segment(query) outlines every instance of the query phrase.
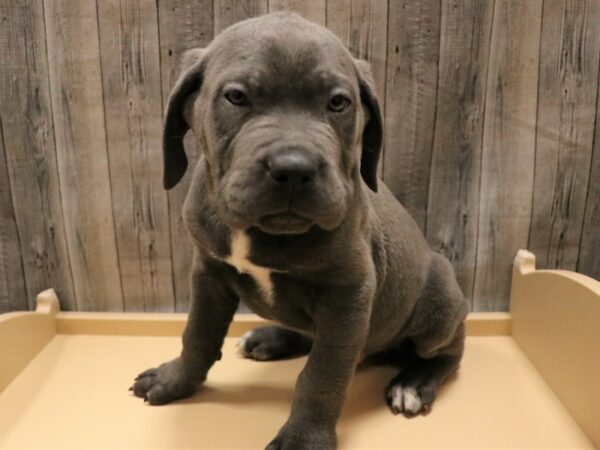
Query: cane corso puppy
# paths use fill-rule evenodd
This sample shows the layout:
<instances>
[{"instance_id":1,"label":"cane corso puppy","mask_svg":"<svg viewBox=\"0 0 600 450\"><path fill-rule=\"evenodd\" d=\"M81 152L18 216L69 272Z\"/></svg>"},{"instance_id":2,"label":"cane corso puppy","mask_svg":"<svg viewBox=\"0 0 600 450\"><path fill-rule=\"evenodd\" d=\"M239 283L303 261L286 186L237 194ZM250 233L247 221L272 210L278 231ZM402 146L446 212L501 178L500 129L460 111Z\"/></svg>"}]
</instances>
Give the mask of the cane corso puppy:
<instances>
[{"instance_id":1,"label":"cane corso puppy","mask_svg":"<svg viewBox=\"0 0 600 450\"><path fill-rule=\"evenodd\" d=\"M220 356L223 341L240 299L259 315L282 324L253 330L240 339L241 352L248 358L270 360L296 354L308 354L308 360L297 381L290 416L267 449L333 449L336 445L336 425L355 366L365 357L378 354L396 355L402 371L388 383L385 396L392 412L412 416L429 412L440 385L457 370L463 351L466 304L449 261L431 251L417 225L375 174L382 144L383 127L381 113L368 63L354 59L338 38L325 29L292 13L276 13L240 22L221 33L207 48L188 51L183 59L183 71L168 100L164 131L164 187L169 190L181 180L188 165L182 139L191 128L203 154L195 168L182 213L196 250L191 273L192 303L180 357L140 374L131 389L154 406L192 395Z\"/></svg>"}]
</instances>

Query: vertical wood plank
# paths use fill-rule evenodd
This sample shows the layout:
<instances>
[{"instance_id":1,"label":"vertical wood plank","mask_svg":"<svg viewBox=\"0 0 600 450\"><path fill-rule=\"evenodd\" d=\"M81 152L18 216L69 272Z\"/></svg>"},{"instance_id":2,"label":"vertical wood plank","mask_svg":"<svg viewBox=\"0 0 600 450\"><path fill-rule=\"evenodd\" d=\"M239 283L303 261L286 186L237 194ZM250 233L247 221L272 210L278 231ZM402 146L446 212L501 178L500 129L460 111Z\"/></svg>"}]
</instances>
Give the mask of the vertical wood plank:
<instances>
[{"instance_id":1,"label":"vertical wood plank","mask_svg":"<svg viewBox=\"0 0 600 450\"><path fill-rule=\"evenodd\" d=\"M215 35L219 33L229 26L237 22L253 17L268 13L268 0L217 0L214 5L214 27Z\"/></svg>"},{"instance_id":2,"label":"vertical wood plank","mask_svg":"<svg viewBox=\"0 0 600 450\"><path fill-rule=\"evenodd\" d=\"M439 80L435 131L431 167L427 216L427 238L433 249L446 255L453 264L461 287L467 298L472 300L476 250L483 127L486 82L493 9L493 2L476 0L463 1L453 0L443 2L441 30Z\"/></svg>"},{"instance_id":3,"label":"vertical wood plank","mask_svg":"<svg viewBox=\"0 0 600 450\"><path fill-rule=\"evenodd\" d=\"M112 199L125 311L174 311L174 302L167 195L162 186L162 163L161 140L162 113L157 8L155 3L137 0L101 0L98 5L101 62Z\"/></svg>"},{"instance_id":4,"label":"vertical wood plank","mask_svg":"<svg viewBox=\"0 0 600 450\"><path fill-rule=\"evenodd\" d=\"M5 153L5 149L3 136L2 115L0 115L0 313L18 310L28 310L26 286L20 247L20 243L14 211Z\"/></svg>"},{"instance_id":5,"label":"vertical wood plank","mask_svg":"<svg viewBox=\"0 0 600 450\"><path fill-rule=\"evenodd\" d=\"M51 106L44 22L44 11L42 1L17 2L12 0L0 2L0 52L3 61L0 65L0 118L2 122L6 161L6 177L0 183L4 185L10 182L14 216L20 237L23 266L30 308L35 307L35 293L52 286L60 294L63 309L76 309L76 301L67 246L60 192ZM10 282L15 288L15 296L19 298L19 280L15 279ZM13 214L6 211L9 216L2 215L0 221L7 220ZM6 229L7 236L13 234ZM6 226L12 228L9 221Z\"/></svg>"},{"instance_id":6,"label":"vertical wood plank","mask_svg":"<svg viewBox=\"0 0 600 450\"><path fill-rule=\"evenodd\" d=\"M597 97L596 114L596 120L594 136L594 147L590 173L583 229L578 262L577 271L600 280L600 92Z\"/></svg>"},{"instance_id":7,"label":"vertical wood plank","mask_svg":"<svg viewBox=\"0 0 600 450\"><path fill-rule=\"evenodd\" d=\"M480 215L478 230L477 259L474 289L474 310L506 310L508 306L511 264L517 249L526 247L532 209L533 172L535 140L535 128L539 59L540 32L542 1L513 2L506 0L496 0L494 10L487 87L481 174Z\"/></svg>"},{"instance_id":8,"label":"vertical wood plank","mask_svg":"<svg viewBox=\"0 0 600 450\"><path fill-rule=\"evenodd\" d=\"M435 114L438 71L440 22L441 3L436 0L402 0L389 3L388 43L387 48L386 105L386 125L383 176L385 183L411 214L421 228L425 231L429 181L429 173L435 123Z\"/></svg>"},{"instance_id":9,"label":"vertical wood plank","mask_svg":"<svg viewBox=\"0 0 600 450\"><path fill-rule=\"evenodd\" d=\"M381 103L382 111L385 111L385 88L387 45L387 24L388 6L387 1L369 0L327 0L327 28L337 35L348 48L356 58L367 60L371 65L372 71L376 86L376 90Z\"/></svg>"},{"instance_id":10,"label":"vertical wood plank","mask_svg":"<svg viewBox=\"0 0 600 450\"><path fill-rule=\"evenodd\" d=\"M600 54L600 2L593 0L570 1L566 0L546 0L543 7L541 40L535 175L532 222L529 235L529 250L536 254L536 262L540 268L576 269L584 217L592 152L598 88L598 62Z\"/></svg>"},{"instance_id":11,"label":"vertical wood plank","mask_svg":"<svg viewBox=\"0 0 600 450\"><path fill-rule=\"evenodd\" d=\"M382 111L385 111L385 105L386 101L385 88L387 49L388 2L379 0L327 0L327 27L338 36L356 58L364 59L370 63L377 93ZM378 167L378 176L383 177L384 149Z\"/></svg>"},{"instance_id":12,"label":"vertical wood plank","mask_svg":"<svg viewBox=\"0 0 600 450\"><path fill-rule=\"evenodd\" d=\"M188 49L207 46L213 38L214 17L212 0L159 0L158 4L161 72L163 105L166 105L169 94L179 75L179 62L183 53ZM175 296L175 310L182 312L189 311L189 274L192 263L193 248L190 242L190 238L183 222L181 213L184 199L188 189L192 170L201 154L191 132L185 137L185 148L189 163L188 172L177 186L168 192L173 277Z\"/></svg>"},{"instance_id":13,"label":"vertical wood plank","mask_svg":"<svg viewBox=\"0 0 600 450\"><path fill-rule=\"evenodd\" d=\"M326 22L326 0L269 0L268 7L269 12L286 11L296 12L305 18L320 25L325 26Z\"/></svg>"},{"instance_id":14,"label":"vertical wood plank","mask_svg":"<svg viewBox=\"0 0 600 450\"><path fill-rule=\"evenodd\" d=\"M48 57L59 172L67 239L79 309L86 310L105 310L118 311L124 309L115 236L115 228L112 209L102 93L97 14L95 2L73 2L66 0L54 0L44 2L48 48Z\"/></svg>"}]
</instances>

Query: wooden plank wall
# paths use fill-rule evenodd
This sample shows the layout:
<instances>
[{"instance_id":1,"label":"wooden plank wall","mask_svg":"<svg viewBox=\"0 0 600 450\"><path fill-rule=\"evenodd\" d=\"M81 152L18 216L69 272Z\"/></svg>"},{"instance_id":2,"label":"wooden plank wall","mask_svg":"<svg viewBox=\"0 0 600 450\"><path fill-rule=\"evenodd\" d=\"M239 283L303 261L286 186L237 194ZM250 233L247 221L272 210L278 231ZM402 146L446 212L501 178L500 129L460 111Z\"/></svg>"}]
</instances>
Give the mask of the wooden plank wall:
<instances>
[{"instance_id":1,"label":"wooden plank wall","mask_svg":"<svg viewBox=\"0 0 600 450\"><path fill-rule=\"evenodd\" d=\"M189 308L188 274L192 253L180 213L190 176L168 194L162 190L160 148L162 112L178 73L179 56L187 49L207 45L217 33L239 20L274 11L293 10L336 33L354 55L370 61L386 119L385 148L379 171L388 186L410 211L434 249L449 256L474 310L507 310L510 281L510 265L517 248L527 247L536 253L539 267L573 269L600 279L600 135L599 126L600 3L596 0L462 0L109 0L82 2L63 0L0 1L0 221L0 311L32 308L36 291L55 286L66 310L185 311ZM190 135L185 141L192 165L202 153Z\"/></svg>"}]
</instances>

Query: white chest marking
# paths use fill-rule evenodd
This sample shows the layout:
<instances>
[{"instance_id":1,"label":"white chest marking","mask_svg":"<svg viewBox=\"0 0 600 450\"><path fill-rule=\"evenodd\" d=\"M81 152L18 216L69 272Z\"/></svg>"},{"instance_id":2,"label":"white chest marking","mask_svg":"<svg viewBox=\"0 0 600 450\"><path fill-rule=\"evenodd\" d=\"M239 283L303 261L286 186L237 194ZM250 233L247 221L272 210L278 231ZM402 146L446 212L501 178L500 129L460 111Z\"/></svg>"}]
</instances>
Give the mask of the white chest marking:
<instances>
[{"instance_id":1,"label":"white chest marking","mask_svg":"<svg viewBox=\"0 0 600 450\"><path fill-rule=\"evenodd\" d=\"M231 240L231 255L224 260L235 267L240 273L244 273L253 277L263 294L267 303L273 305L273 284L270 275L272 270L254 264L248 260L248 255L250 247L250 242L248 236L242 231L234 231Z\"/></svg>"}]
</instances>

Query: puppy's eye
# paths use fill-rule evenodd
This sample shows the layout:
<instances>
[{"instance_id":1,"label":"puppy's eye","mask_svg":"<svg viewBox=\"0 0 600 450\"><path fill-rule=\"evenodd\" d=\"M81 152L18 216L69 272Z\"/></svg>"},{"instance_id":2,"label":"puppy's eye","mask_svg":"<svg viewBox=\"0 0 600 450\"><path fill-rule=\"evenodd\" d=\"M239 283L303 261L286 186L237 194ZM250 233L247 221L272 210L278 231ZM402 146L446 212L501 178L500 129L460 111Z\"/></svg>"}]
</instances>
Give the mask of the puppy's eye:
<instances>
[{"instance_id":1,"label":"puppy's eye","mask_svg":"<svg viewBox=\"0 0 600 450\"><path fill-rule=\"evenodd\" d=\"M350 99L345 96L339 94L332 97L328 103L328 107L329 111L337 113L341 113L346 111L349 107L351 103Z\"/></svg>"},{"instance_id":2,"label":"puppy's eye","mask_svg":"<svg viewBox=\"0 0 600 450\"><path fill-rule=\"evenodd\" d=\"M230 89L224 93L224 97L232 104L236 106L249 106L250 103L248 98L244 92L238 89Z\"/></svg>"}]
</instances>

